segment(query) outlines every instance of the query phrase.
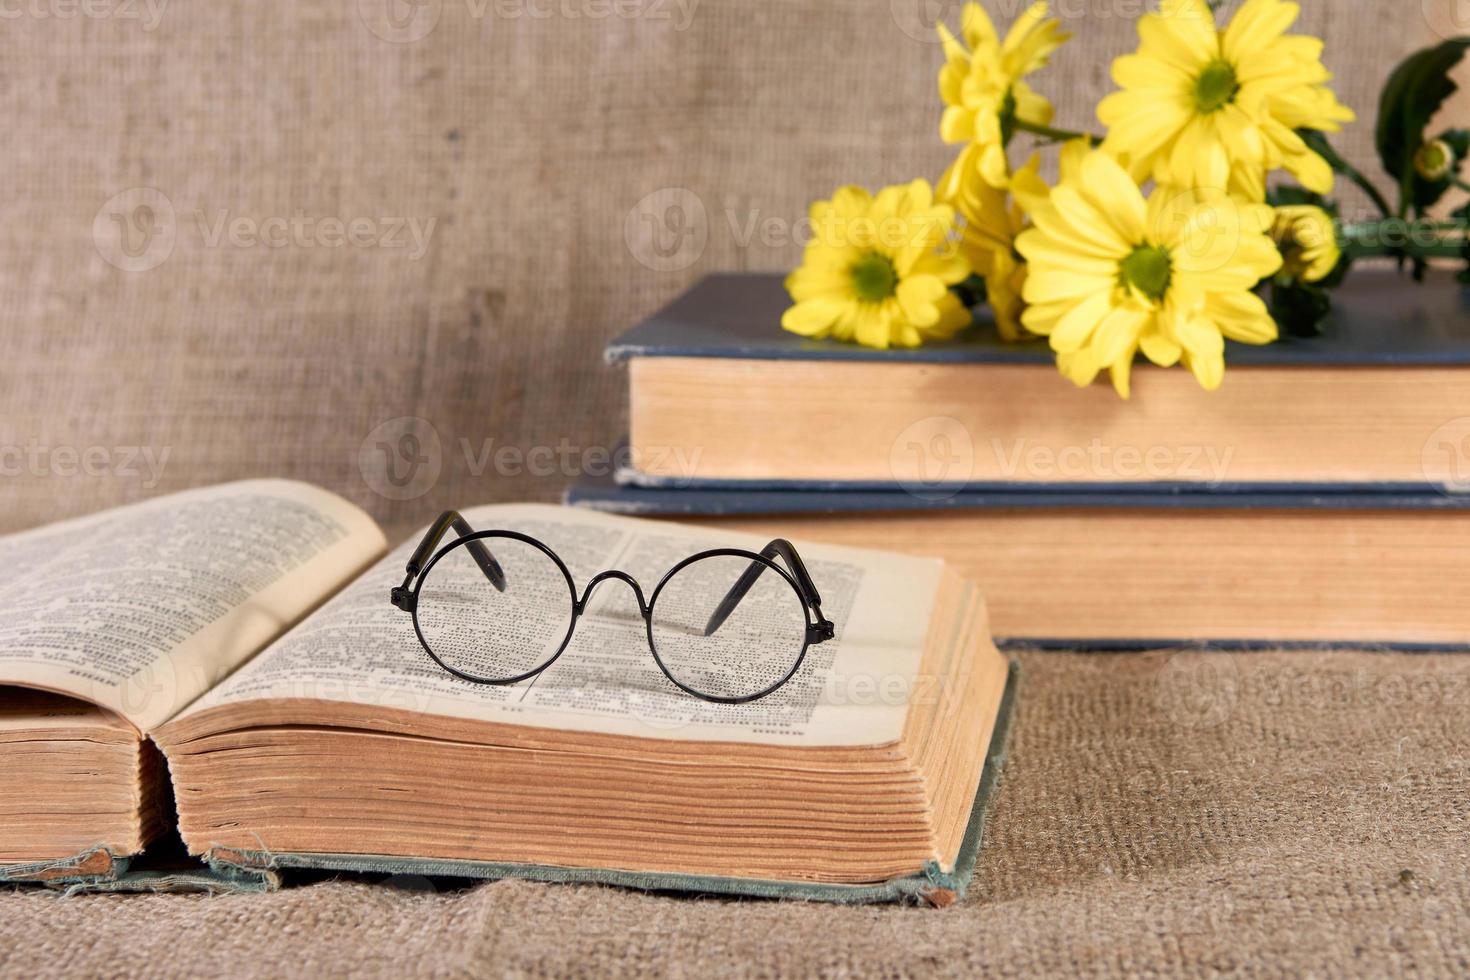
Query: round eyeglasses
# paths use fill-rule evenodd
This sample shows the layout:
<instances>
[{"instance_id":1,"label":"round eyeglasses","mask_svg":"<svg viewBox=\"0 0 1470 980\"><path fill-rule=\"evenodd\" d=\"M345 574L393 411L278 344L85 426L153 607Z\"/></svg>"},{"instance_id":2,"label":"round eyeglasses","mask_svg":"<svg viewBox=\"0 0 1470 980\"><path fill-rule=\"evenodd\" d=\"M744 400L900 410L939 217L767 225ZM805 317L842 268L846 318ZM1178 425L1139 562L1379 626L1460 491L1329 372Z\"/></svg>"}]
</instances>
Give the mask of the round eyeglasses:
<instances>
[{"instance_id":1,"label":"round eyeglasses","mask_svg":"<svg viewBox=\"0 0 1470 980\"><path fill-rule=\"evenodd\" d=\"M835 627L821 612L819 595L794 545L779 538L758 552L726 548L703 551L683 559L663 576L646 602L639 583L625 572L610 569L593 576L580 596L566 564L550 547L528 535L508 530L475 531L456 511L447 511L431 527L408 562L404 582L390 593L393 605L412 614L416 635L431 658L450 674L475 683L510 685L541 674L567 649L597 585L613 578L630 585L645 623L650 650L661 671L678 689L707 701L734 704L749 702L772 693L796 675L810 646L834 638ZM451 529L458 537L434 551Z\"/></svg>"}]
</instances>

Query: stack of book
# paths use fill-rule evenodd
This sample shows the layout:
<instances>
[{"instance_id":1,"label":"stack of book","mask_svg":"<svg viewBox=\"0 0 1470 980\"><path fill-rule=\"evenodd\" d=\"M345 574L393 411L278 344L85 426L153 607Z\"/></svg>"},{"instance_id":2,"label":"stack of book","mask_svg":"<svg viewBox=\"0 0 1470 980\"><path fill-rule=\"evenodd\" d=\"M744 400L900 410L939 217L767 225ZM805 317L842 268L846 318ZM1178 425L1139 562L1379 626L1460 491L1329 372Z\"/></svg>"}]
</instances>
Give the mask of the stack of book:
<instances>
[{"instance_id":1,"label":"stack of book","mask_svg":"<svg viewBox=\"0 0 1470 980\"><path fill-rule=\"evenodd\" d=\"M1470 545L1470 292L1442 273L1416 285L1389 269L1355 270L1322 334L1256 347L1230 345L1226 383L1216 393L1202 392L1188 372L1139 366L1128 403L1103 384L1079 390L1058 376L1045 343L1004 344L984 319L959 340L905 351L880 351L782 333L777 324L788 301L779 275L714 275L612 343L606 357L628 366L631 428L624 466L609 480L580 482L568 491L568 503L608 511L670 518L759 534L868 546L943 558L985 591L996 637L1036 645L1132 647L1201 643L1226 646L1330 644L1448 647L1470 644L1470 583L1463 574Z\"/></svg>"}]
</instances>

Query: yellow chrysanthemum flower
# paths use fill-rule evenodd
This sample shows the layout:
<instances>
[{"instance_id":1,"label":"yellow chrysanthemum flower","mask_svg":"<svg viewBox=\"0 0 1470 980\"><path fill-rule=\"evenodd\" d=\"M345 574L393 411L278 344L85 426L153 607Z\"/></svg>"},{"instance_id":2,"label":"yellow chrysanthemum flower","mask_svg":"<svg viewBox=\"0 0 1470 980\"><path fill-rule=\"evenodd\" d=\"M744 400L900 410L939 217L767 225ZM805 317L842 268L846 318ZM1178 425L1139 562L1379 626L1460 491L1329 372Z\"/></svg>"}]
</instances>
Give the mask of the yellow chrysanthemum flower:
<instances>
[{"instance_id":1,"label":"yellow chrysanthemum flower","mask_svg":"<svg viewBox=\"0 0 1470 980\"><path fill-rule=\"evenodd\" d=\"M986 180L994 186L1005 187L1009 175L1004 149L1015 119L1038 125L1050 124L1053 106L1024 82L1022 77L1044 66L1052 52L1069 38L1056 19L1048 19L1046 2L1033 3L1014 23L1002 43L989 16L977 2L966 3L961 16L962 45L942 22L937 27L947 60L939 75L939 90L946 107L941 120L941 138L948 143L970 142L978 149L973 160Z\"/></svg>"},{"instance_id":2,"label":"yellow chrysanthemum flower","mask_svg":"<svg viewBox=\"0 0 1470 980\"><path fill-rule=\"evenodd\" d=\"M1223 33L1217 30L1213 13L1203 0L1164 0L1160 11L1140 18L1138 51L1115 60L1112 75L1122 90L1109 95L1098 105L1098 118L1109 130L1102 147L1128 163L1138 182L1152 175L1158 183L1189 187L1224 188L1251 201L1264 201L1266 172L1284 166L1308 189L1327 194L1334 179L1328 163L1308 148L1295 131L1303 127L1333 132L1356 117L1324 85L1332 77L1320 60L1323 43L1318 38L1284 34L1299 14L1298 4L1279 0L1246 0Z\"/></svg>"},{"instance_id":3,"label":"yellow chrysanthemum flower","mask_svg":"<svg viewBox=\"0 0 1470 980\"><path fill-rule=\"evenodd\" d=\"M782 328L808 337L832 337L878 348L918 346L926 340L949 338L970 322L970 313L948 287L967 278L971 269L949 239L956 223L952 206L935 202L929 182L919 179L908 184L886 187L875 196L856 186L840 187L831 199L815 202L810 210L813 237L806 246L802 265L787 276L785 285L795 304L782 315Z\"/></svg>"},{"instance_id":4,"label":"yellow chrysanthemum flower","mask_svg":"<svg viewBox=\"0 0 1470 980\"><path fill-rule=\"evenodd\" d=\"M1008 203L1006 190L991 185L984 179L974 161L978 148L973 144L964 149L940 179L938 192L940 199L954 206L962 222L959 250L973 270L984 278L988 302L992 309L999 334L1004 340L1017 340L1032 336L1021 324L1026 265L1014 249L1014 241L1025 225L1025 214L1019 203ZM1034 189L1038 184L1043 195L1047 189L1039 176L1040 157L1034 156L1012 179L1013 187Z\"/></svg>"},{"instance_id":5,"label":"yellow chrysanthemum flower","mask_svg":"<svg viewBox=\"0 0 1470 980\"><path fill-rule=\"evenodd\" d=\"M1131 362L1138 350L1161 367L1183 361L1206 390L1216 389L1223 379L1223 338L1258 344L1276 339L1277 327L1252 287L1281 267L1281 258L1268 234L1272 219L1271 207L1234 201L1220 191L1158 188L1146 202L1137 184L1116 160L1103 151L1092 151L1029 213L1034 226L1021 234L1015 245L1030 265L1024 293L1028 306L1022 320L1030 331L1048 336L1062 372L1080 386L1090 383L1101 369L1108 368L1119 394L1128 398Z\"/></svg>"},{"instance_id":6,"label":"yellow chrysanthemum flower","mask_svg":"<svg viewBox=\"0 0 1470 980\"><path fill-rule=\"evenodd\" d=\"M1292 278L1307 282L1321 281L1337 267L1341 254L1332 218L1321 208L1310 205L1291 205L1276 207L1271 233L1283 258L1282 272Z\"/></svg>"}]
</instances>

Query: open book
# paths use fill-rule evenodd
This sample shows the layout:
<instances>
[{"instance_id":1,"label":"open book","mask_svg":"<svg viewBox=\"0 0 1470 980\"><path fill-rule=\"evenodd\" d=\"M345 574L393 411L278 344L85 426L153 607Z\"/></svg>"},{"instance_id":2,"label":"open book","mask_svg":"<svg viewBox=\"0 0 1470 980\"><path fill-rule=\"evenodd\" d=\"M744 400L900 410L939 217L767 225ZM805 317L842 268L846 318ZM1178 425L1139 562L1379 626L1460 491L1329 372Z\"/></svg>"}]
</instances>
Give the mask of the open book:
<instances>
[{"instance_id":1,"label":"open book","mask_svg":"<svg viewBox=\"0 0 1470 980\"><path fill-rule=\"evenodd\" d=\"M417 642L411 617L388 601L418 538L386 555L385 537L367 515L340 498L302 483L254 481L192 491L0 539L0 757L12 788L0 810L0 877L57 882L105 882L175 824L188 850L219 873L247 881L289 866L568 880L858 901L920 896L941 904L962 891L970 873L1008 716L1011 670L989 639L981 594L938 561L835 546L800 545L837 638L812 648L789 683L751 704L714 704L676 689L650 656L639 606L623 582L606 581L591 598L567 650L543 673L512 686L477 684L446 673ZM542 505L495 505L463 511L476 530L511 529L545 541L566 563L579 592L599 570L618 568L650 588L677 561L707 547L763 548L755 538Z\"/></svg>"}]
</instances>

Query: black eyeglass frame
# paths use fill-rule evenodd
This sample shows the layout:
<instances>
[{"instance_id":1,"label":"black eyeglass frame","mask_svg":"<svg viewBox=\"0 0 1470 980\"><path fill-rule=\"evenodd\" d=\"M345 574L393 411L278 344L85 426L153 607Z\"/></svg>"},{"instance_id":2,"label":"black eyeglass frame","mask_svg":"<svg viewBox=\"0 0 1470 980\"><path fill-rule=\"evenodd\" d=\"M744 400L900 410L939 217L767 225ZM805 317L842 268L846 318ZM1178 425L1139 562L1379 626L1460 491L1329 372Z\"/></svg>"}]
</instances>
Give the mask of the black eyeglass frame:
<instances>
[{"instance_id":1,"label":"black eyeglass frame","mask_svg":"<svg viewBox=\"0 0 1470 980\"><path fill-rule=\"evenodd\" d=\"M835 624L822 614L820 596L795 547L784 539L773 539L759 553L737 548L718 548L698 552L678 562L663 575L646 601L641 586L629 573L615 569L600 571L589 580L579 599L572 574L563 560L548 546L532 536L506 529L475 531L457 511L445 511L431 526L407 563L404 582L391 590L390 601L399 609L410 613L416 637L433 661L450 674L473 683L507 686L535 677L554 664L570 644L597 585L616 578L631 587L644 620L649 649L664 676L681 691L711 703L745 704L767 696L790 681L801 668L809 647L835 638ZM463 545L497 591L505 591L506 577L486 542L494 538L505 538L533 546L552 560L567 583L572 612L566 635L553 655L535 668L510 678L484 678L456 669L437 655L423 633L418 616L418 594L437 561ZM660 656L654 636L654 608L665 586L683 569L699 560L723 556L743 558L752 562L716 607L706 626L705 635L710 635L722 624L765 570L772 569L793 589L801 603L806 622L802 647L788 671L778 680L754 694L724 697L699 691L678 680ZM452 528L460 535L436 551L436 546ZM790 571L775 562L777 556L786 562Z\"/></svg>"}]
</instances>

